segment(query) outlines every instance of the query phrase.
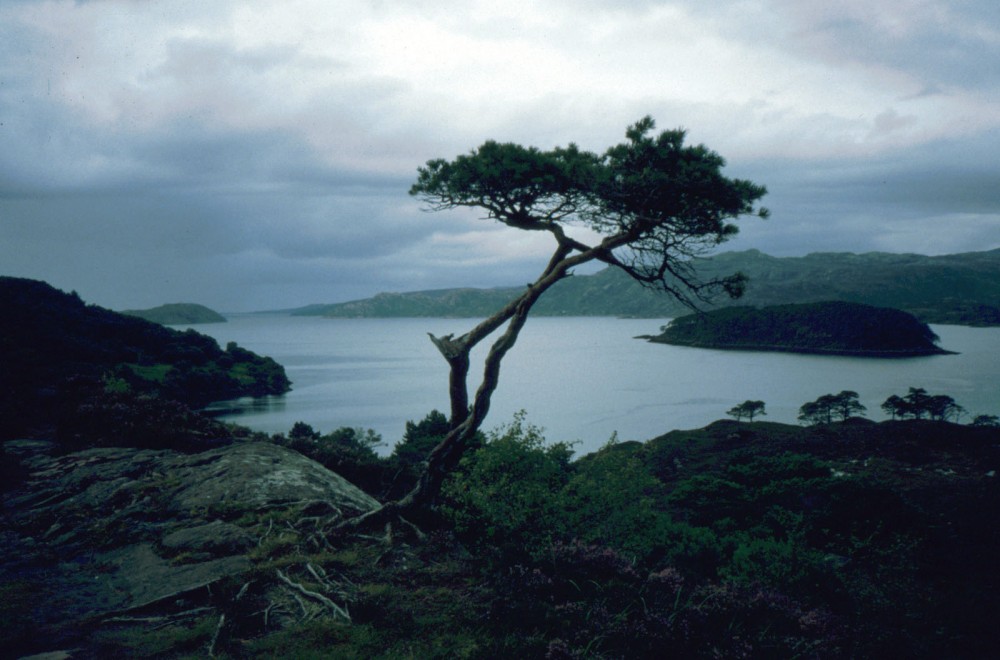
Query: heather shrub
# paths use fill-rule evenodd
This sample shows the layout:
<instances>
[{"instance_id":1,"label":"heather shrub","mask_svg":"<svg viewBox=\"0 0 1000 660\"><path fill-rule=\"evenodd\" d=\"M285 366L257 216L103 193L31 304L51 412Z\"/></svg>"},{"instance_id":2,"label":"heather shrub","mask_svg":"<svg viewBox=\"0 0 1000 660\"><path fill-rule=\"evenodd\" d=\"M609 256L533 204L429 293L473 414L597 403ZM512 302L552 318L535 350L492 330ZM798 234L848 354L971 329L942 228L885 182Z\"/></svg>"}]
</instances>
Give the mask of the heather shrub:
<instances>
[{"instance_id":1,"label":"heather shrub","mask_svg":"<svg viewBox=\"0 0 1000 660\"><path fill-rule=\"evenodd\" d=\"M493 620L507 622L525 641L550 658L615 657L838 657L843 631L840 621L823 609L809 608L777 591L712 583L694 583L669 566L654 572L642 571L635 563L610 548L577 541L552 545L545 560L532 567L514 566L496 581L497 598Z\"/></svg>"}]
</instances>

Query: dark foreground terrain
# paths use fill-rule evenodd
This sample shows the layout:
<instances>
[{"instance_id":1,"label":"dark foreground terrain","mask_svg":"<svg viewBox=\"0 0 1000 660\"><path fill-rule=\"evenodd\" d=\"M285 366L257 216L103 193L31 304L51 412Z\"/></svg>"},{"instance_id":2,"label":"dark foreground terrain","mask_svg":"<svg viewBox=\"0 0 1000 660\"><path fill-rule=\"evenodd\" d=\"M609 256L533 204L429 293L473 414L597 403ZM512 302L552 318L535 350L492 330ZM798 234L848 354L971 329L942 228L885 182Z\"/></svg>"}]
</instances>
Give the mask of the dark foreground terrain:
<instances>
[{"instance_id":1,"label":"dark foreground terrain","mask_svg":"<svg viewBox=\"0 0 1000 660\"><path fill-rule=\"evenodd\" d=\"M997 641L994 614L999 607L1000 429L918 420L875 423L857 420L805 428L778 424L719 422L700 430L673 432L645 443L618 443L573 461L567 445L544 443L538 431L519 418L490 435L447 484L439 505L404 524L346 534L336 526L412 482L423 448L434 442L445 418L436 413L408 427L405 439L388 458L371 451L379 438L346 428L324 436L299 423L288 435L268 438L209 422L197 422L175 448L151 449L142 437L131 446L68 448L50 440L21 440L5 443L3 513L0 537L0 626L7 656L65 649L73 657L411 657L661 657L664 652L690 657L988 657Z\"/></svg>"}]
</instances>

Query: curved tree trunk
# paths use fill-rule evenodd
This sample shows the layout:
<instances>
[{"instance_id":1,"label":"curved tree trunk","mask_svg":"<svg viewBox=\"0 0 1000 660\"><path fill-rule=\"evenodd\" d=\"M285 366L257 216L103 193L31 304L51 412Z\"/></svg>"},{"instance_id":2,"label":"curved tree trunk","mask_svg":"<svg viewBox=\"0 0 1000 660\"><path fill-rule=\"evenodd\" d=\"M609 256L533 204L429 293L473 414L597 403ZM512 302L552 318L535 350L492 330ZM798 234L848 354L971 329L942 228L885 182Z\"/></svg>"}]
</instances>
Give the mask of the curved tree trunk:
<instances>
[{"instance_id":1,"label":"curved tree trunk","mask_svg":"<svg viewBox=\"0 0 1000 660\"><path fill-rule=\"evenodd\" d=\"M431 340L449 363L450 371L449 378L450 426L453 429L462 423L468 416L469 406L467 380L470 363L469 353L472 347L462 340L454 340L452 335L446 335L440 338L428 333Z\"/></svg>"},{"instance_id":2,"label":"curved tree trunk","mask_svg":"<svg viewBox=\"0 0 1000 660\"><path fill-rule=\"evenodd\" d=\"M555 224L552 228L558 245L541 276L520 296L457 340L451 334L439 338L431 335L431 339L450 365L449 389L451 397L451 430L429 454L426 467L417 484L406 496L391 505L394 509L408 509L431 501L437 494L445 478L456 466L475 437L488 413L492 396L498 385L501 360L515 343L532 307L541 295L560 280L568 276L571 268L595 259L607 259L613 249L631 240L632 234L625 233L607 237L597 246L589 247L567 238ZM483 379L470 408L468 400L467 379L469 368L469 355L474 346L506 322L508 327L493 343L484 362Z\"/></svg>"},{"instance_id":3,"label":"curved tree trunk","mask_svg":"<svg viewBox=\"0 0 1000 660\"><path fill-rule=\"evenodd\" d=\"M429 454L426 468L414 489L397 503L400 508L407 509L432 499L438 492L445 478L455 468L487 416L491 402L491 398L499 383L500 364L507 351L514 345L527 319L531 307L539 293L524 299L510 320L507 329L492 345L485 361L483 380L477 392L471 409L463 420L448 433L445 437Z\"/></svg>"},{"instance_id":4,"label":"curved tree trunk","mask_svg":"<svg viewBox=\"0 0 1000 660\"><path fill-rule=\"evenodd\" d=\"M429 336L450 366L449 391L451 407L450 431L428 455L426 467L414 488L401 499L384 504L381 508L341 523L342 527L354 528L383 521L433 501L449 473L455 468L475 437L488 413L492 396L498 385L501 361L515 343L533 305L544 292L569 274L571 268L595 259L610 260L612 251L635 237L628 232L607 237L597 246L587 246L565 236L556 224L550 227L559 244L542 274L527 290L467 333L457 338L450 334L441 337ZM483 378L470 407L467 383L471 351L477 344L506 323L507 327L492 345L484 362Z\"/></svg>"}]
</instances>

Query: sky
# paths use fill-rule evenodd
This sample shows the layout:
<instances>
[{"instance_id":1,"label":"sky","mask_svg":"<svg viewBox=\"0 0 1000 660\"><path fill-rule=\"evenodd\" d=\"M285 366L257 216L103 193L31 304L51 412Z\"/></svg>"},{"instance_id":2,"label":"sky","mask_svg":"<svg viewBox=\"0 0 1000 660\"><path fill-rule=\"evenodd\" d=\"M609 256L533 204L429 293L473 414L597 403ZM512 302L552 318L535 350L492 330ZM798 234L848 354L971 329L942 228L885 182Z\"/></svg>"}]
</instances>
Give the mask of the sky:
<instances>
[{"instance_id":1,"label":"sky","mask_svg":"<svg viewBox=\"0 0 1000 660\"><path fill-rule=\"evenodd\" d=\"M195 302L228 312L277 309L363 298L379 292L470 286L507 286L532 281L552 252L547 237L506 228L472 211L429 212L408 193L418 167L433 158L453 158L491 139L547 149L572 143L598 153L624 139L625 127L650 114L660 129L684 128L691 144L703 143L727 159L726 174L766 185L771 218L740 220L741 234L723 248L796 256L818 251L950 253L1000 248L1000 4L993 0L702 0L358 1L4 0L0 5L0 275L40 279L111 309L146 308L170 302Z\"/></svg>"}]
</instances>

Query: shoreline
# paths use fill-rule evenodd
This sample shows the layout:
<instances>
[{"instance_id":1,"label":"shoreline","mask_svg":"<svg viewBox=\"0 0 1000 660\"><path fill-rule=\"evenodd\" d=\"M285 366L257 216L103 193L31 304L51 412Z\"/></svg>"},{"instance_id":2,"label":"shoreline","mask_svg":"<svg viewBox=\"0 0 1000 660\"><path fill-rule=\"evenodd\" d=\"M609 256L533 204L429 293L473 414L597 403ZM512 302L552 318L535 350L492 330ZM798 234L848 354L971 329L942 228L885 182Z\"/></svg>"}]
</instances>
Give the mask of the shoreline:
<instances>
[{"instance_id":1,"label":"shoreline","mask_svg":"<svg viewBox=\"0 0 1000 660\"><path fill-rule=\"evenodd\" d=\"M644 339L651 343L657 343L685 347L732 351L761 352L776 352L847 357L864 357L888 359L900 358L927 357L939 355L958 355L958 353L939 348L925 349L873 350L799 347L789 346L758 344L716 344L700 342L689 342L664 339L658 336L640 335L636 339Z\"/></svg>"}]
</instances>

